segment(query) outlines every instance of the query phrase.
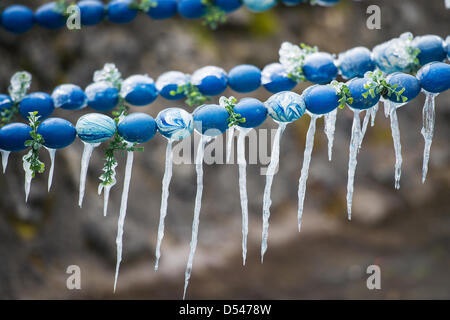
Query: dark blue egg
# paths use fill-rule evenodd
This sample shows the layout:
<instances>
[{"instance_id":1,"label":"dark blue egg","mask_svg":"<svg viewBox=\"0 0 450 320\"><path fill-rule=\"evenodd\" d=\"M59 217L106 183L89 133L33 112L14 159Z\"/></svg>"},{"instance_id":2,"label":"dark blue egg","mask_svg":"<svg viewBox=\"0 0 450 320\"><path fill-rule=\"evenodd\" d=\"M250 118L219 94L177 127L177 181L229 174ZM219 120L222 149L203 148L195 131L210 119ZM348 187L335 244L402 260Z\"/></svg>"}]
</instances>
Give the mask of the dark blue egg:
<instances>
[{"instance_id":1,"label":"dark blue egg","mask_svg":"<svg viewBox=\"0 0 450 320\"><path fill-rule=\"evenodd\" d=\"M50 29L57 29L62 27L66 24L66 20L64 16L60 10L55 2L50 2L41 6L37 9L35 13L35 17L37 24L43 27Z\"/></svg>"},{"instance_id":2,"label":"dark blue egg","mask_svg":"<svg viewBox=\"0 0 450 320\"><path fill-rule=\"evenodd\" d=\"M22 5L13 5L6 8L1 14L1 23L4 28L9 31L18 34L24 33L32 28L35 22L33 11L27 7Z\"/></svg>"},{"instance_id":3,"label":"dark blue egg","mask_svg":"<svg viewBox=\"0 0 450 320\"><path fill-rule=\"evenodd\" d=\"M439 93L450 89L450 65L442 62L431 62L420 69L417 74L417 78L420 82L421 87L425 90L432 93Z\"/></svg>"},{"instance_id":4,"label":"dark blue egg","mask_svg":"<svg viewBox=\"0 0 450 320\"><path fill-rule=\"evenodd\" d=\"M203 17L206 13L206 6L203 2L202 0L179 0L178 3L178 11L182 17L189 19L195 19Z\"/></svg>"},{"instance_id":5,"label":"dark blue egg","mask_svg":"<svg viewBox=\"0 0 450 320\"><path fill-rule=\"evenodd\" d=\"M325 84L331 82L337 76L338 70L334 63L333 58L330 54L322 52L318 52L310 55L306 57L303 67L303 72L307 80L312 81L310 82L321 84Z\"/></svg>"},{"instance_id":6,"label":"dark blue egg","mask_svg":"<svg viewBox=\"0 0 450 320\"><path fill-rule=\"evenodd\" d=\"M242 64L244 65L239 65L230 70L228 76L228 83L231 88L236 91L242 93L247 93L253 91L257 89L261 86L261 70L255 66L246 64Z\"/></svg>"},{"instance_id":7,"label":"dark blue egg","mask_svg":"<svg viewBox=\"0 0 450 320\"><path fill-rule=\"evenodd\" d=\"M241 118L245 118L245 122L239 124L240 127L249 128L254 128L260 126L264 122L267 117L268 112L267 109L263 103L257 99L253 98L245 98L235 105L234 110L237 114L240 114Z\"/></svg>"},{"instance_id":8,"label":"dark blue egg","mask_svg":"<svg viewBox=\"0 0 450 320\"><path fill-rule=\"evenodd\" d=\"M92 108L98 111L107 111L111 110L116 107L119 101L119 92L117 88L111 86L105 82L98 82L89 85L85 90L86 95L88 100L88 105Z\"/></svg>"},{"instance_id":9,"label":"dark blue egg","mask_svg":"<svg viewBox=\"0 0 450 320\"><path fill-rule=\"evenodd\" d=\"M118 128L118 134L122 137L128 142L133 143L144 143L148 141L153 138L157 131L157 125L155 120L150 116L144 113L136 112L128 115L119 123Z\"/></svg>"},{"instance_id":10,"label":"dark blue egg","mask_svg":"<svg viewBox=\"0 0 450 320\"><path fill-rule=\"evenodd\" d=\"M25 143L27 140L31 140L30 132L33 131L31 127L25 124L21 123L10 123L0 128L0 149L3 150L13 152L21 151L26 149Z\"/></svg>"},{"instance_id":11,"label":"dark blue egg","mask_svg":"<svg viewBox=\"0 0 450 320\"><path fill-rule=\"evenodd\" d=\"M0 94L0 111L2 111L6 109L10 109L12 107L13 103L11 99L8 95L2 94Z\"/></svg>"},{"instance_id":12,"label":"dark blue egg","mask_svg":"<svg viewBox=\"0 0 450 320\"><path fill-rule=\"evenodd\" d=\"M54 117L56 118L49 118L45 120L39 125L37 129L37 133L43 137L44 141L44 146L48 148L55 149L59 149L64 148L68 146L73 143L76 137L76 130L72 123L64 119Z\"/></svg>"},{"instance_id":13,"label":"dark blue egg","mask_svg":"<svg viewBox=\"0 0 450 320\"><path fill-rule=\"evenodd\" d=\"M283 66L279 63L273 63L266 66L262 71L261 82L266 90L272 93L277 93L283 91L290 91L295 87L297 83L287 76L288 74Z\"/></svg>"},{"instance_id":14,"label":"dark blue egg","mask_svg":"<svg viewBox=\"0 0 450 320\"><path fill-rule=\"evenodd\" d=\"M408 102L415 98L421 92L421 87L419 82L416 77L405 73L397 72L388 76L387 81L389 84L398 86L396 90L397 92L405 88L405 90L402 94L402 96L407 98L406 102ZM404 102L401 99L399 101L394 93L390 97L386 95L384 96L393 102L400 103Z\"/></svg>"},{"instance_id":15,"label":"dark blue egg","mask_svg":"<svg viewBox=\"0 0 450 320\"><path fill-rule=\"evenodd\" d=\"M446 40L446 44L445 47L446 45L447 58L450 58L450 36L447 36Z\"/></svg>"},{"instance_id":16,"label":"dark blue egg","mask_svg":"<svg viewBox=\"0 0 450 320\"><path fill-rule=\"evenodd\" d=\"M231 12L241 7L242 5L242 4L241 0L215 0L214 3L217 6L224 11L228 13L229 12Z\"/></svg>"},{"instance_id":17,"label":"dark blue egg","mask_svg":"<svg viewBox=\"0 0 450 320\"><path fill-rule=\"evenodd\" d=\"M24 119L28 119L29 113L37 111L39 113L36 115L40 116L40 120L46 119L48 117L53 113L54 109L54 105L53 100L49 94L42 92L35 92L27 95L22 99L19 105L19 111Z\"/></svg>"},{"instance_id":18,"label":"dark blue egg","mask_svg":"<svg viewBox=\"0 0 450 320\"><path fill-rule=\"evenodd\" d=\"M281 0L282 3L288 6L292 6L297 5L305 1L301 0Z\"/></svg>"},{"instance_id":19,"label":"dark blue egg","mask_svg":"<svg viewBox=\"0 0 450 320\"><path fill-rule=\"evenodd\" d=\"M413 40L412 45L420 50L420 52L417 57L421 65L424 65L430 62L439 61L443 61L447 56L443 39L438 36L434 35L427 35L423 36L418 36Z\"/></svg>"},{"instance_id":20,"label":"dark blue egg","mask_svg":"<svg viewBox=\"0 0 450 320\"><path fill-rule=\"evenodd\" d=\"M95 25L99 23L104 19L105 15L105 9L104 5L101 1L95 0L82 0L77 3L78 7L80 8L81 24L85 26L90 26Z\"/></svg>"},{"instance_id":21,"label":"dark blue egg","mask_svg":"<svg viewBox=\"0 0 450 320\"><path fill-rule=\"evenodd\" d=\"M212 104L206 104L196 108L193 113L194 123L194 127L196 131L204 135L213 137L221 134L225 132L228 128L228 121L229 115L226 109L220 105Z\"/></svg>"},{"instance_id":22,"label":"dark blue egg","mask_svg":"<svg viewBox=\"0 0 450 320\"><path fill-rule=\"evenodd\" d=\"M333 86L329 85L314 85L305 90L303 95L304 95L306 105L306 109L311 113L319 115L328 113L336 109L339 105L339 101L340 97L337 95L336 90Z\"/></svg>"},{"instance_id":23,"label":"dark blue egg","mask_svg":"<svg viewBox=\"0 0 450 320\"><path fill-rule=\"evenodd\" d=\"M166 99L171 100L179 100L185 98L185 93L180 93L172 95L171 92L176 92L179 86L183 86L187 84L190 80L190 76L178 71L170 71L166 72L159 76L156 83L156 87L160 95Z\"/></svg>"},{"instance_id":24,"label":"dark blue egg","mask_svg":"<svg viewBox=\"0 0 450 320\"><path fill-rule=\"evenodd\" d=\"M133 1L131 0L113 0L107 4L107 16L110 21L121 24L130 22L136 18L138 10L129 8Z\"/></svg>"},{"instance_id":25,"label":"dark blue egg","mask_svg":"<svg viewBox=\"0 0 450 320\"><path fill-rule=\"evenodd\" d=\"M224 91L227 87L227 76L226 72L222 69L218 67L212 66L206 66L194 72L191 78L193 84L198 87L199 91L203 94L209 96L213 96L218 95Z\"/></svg>"},{"instance_id":26,"label":"dark blue egg","mask_svg":"<svg viewBox=\"0 0 450 320\"><path fill-rule=\"evenodd\" d=\"M144 106L149 104L153 102L158 96L158 91L152 78L151 78L146 75L134 75L129 77L122 82L120 94L130 105L137 106Z\"/></svg>"},{"instance_id":27,"label":"dark blue egg","mask_svg":"<svg viewBox=\"0 0 450 320\"><path fill-rule=\"evenodd\" d=\"M343 77L346 79L351 79L357 77L364 77L365 73L369 71L373 71L375 68L375 64L371 57L371 51L364 47L356 47L340 54L339 55L339 68Z\"/></svg>"},{"instance_id":28,"label":"dark blue egg","mask_svg":"<svg viewBox=\"0 0 450 320\"><path fill-rule=\"evenodd\" d=\"M52 98L54 103L55 108L60 108L68 110L76 110L84 108L87 104L87 99L86 95L83 90L79 87L75 85L71 84L64 84L55 88L52 94Z\"/></svg>"},{"instance_id":29,"label":"dark blue egg","mask_svg":"<svg viewBox=\"0 0 450 320\"><path fill-rule=\"evenodd\" d=\"M380 94L376 94L373 98L370 94L366 98L362 95L368 91L364 86L367 82L368 84L371 80L364 78L354 78L347 83L353 102L348 104L353 108L362 110L370 108L376 104L380 99Z\"/></svg>"},{"instance_id":30,"label":"dark blue egg","mask_svg":"<svg viewBox=\"0 0 450 320\"><path fill-rule=\"evenodd\" d=\"M156 19L166 19L172 17L177 13L178 9L177 4L177 0L156 0L152 1L156 4L156 6L151 8L148 12L148 14L151 18Z\"/></svg>"}]
</instances>

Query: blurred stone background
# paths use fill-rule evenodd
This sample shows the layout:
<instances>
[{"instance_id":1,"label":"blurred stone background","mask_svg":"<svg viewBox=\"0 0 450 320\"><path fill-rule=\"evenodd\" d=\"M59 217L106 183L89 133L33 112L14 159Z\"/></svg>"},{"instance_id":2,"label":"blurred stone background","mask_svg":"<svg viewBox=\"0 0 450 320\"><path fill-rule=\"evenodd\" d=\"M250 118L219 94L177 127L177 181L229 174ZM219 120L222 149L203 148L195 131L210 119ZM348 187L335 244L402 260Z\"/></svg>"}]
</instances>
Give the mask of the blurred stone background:
<instances>
[{"instance_id":1,"label":"blurred stone background","mask_svg":"<svg viewBox=\"0 0 450 320\"><path fill-rule=\"evenodd\" d=\"M379 110L374 128L369 127L358 161L352 222L347 222L345 202L348 154L352 115L348 110L339 111L333 161L329 164L326 154L326 140L320 119L308 183L302 232L296 231L297 190L309 117L304 117L287 128L281 146L281 166L273 186L269 247L264 264L260 265L261 211L265 177L259 174L260 165L248 166L248 186L250 219L248 263L244 268L241 262L241 213L238 188L238 169L236 165L205 165L205 183L198 248L187 298L210 299L395 298L450 298L450 165L450 150L447 139L450 133L450 92L437 97L437 119L428 179L424 185L420 183L423 145L421 133L423 94L398 112L403 146L403 172L400 191L394 190L394 152L388 121ZM79 139L70 147L58 152L52 192L46 193L47 173L34 179L28 204L24 203L22 153L12 155L7 172L0 180L0 298L12 299L23 298L91 299L112 298L154 299L182 297L185 264L188 256L196 184L193 165L179 165L174 168L160 271L154 272L153 267L164 161L165 139L159 136L145 145L144 153L136 153L124 237L124 254L117 294L112 293L116 253L115 241L123 174L124 157L119 156L118 185L112 189L109 216L102 216L102 198L97 195L98 176L102 167L101 148L94 152L88 176L87 192L83 208L76 206L82 145ZM0 92L6 92L10 77L18 70L27 70L33 74L32 90L49 92L60 83L75 83L84 88L91 82L92 74L106 62L114 62L125 76L146 72L155 79L166 70L178 70L190 73L204 65L216 65L228 70L237 64L250 63L261 67L278 59L278 48L283 41L316 45L322 50L335 53L360 45L371 47L407 31L420 35L432 33L445 38L449 31L449 11L444 8L444 0L344 1L331 8L302 5L290 8L281 6L260 15L242 9L230 15L228 23L213 32L196 22L176 18L164 21L152 21L144 14L125 26L106 22L77 32L44 30L38 26L24 35L16 36L0 30ZM366 267L372 264L380 265L382 273L382 290L369 291L366 287ZM382 8L382 30L366 29L366 7L376 3ZM73 264L81 266L82 290L69 291L66 287L66 268ZM155 117L162 108L174 106L188 107L159 98L154 104L138 109ZM58 110L55 114L74 122L90 109L79 111ZM45 1L2 1L2 4L23 3L35 8ZM248 95L264 100L271 95L262 89ZM263 128L275 128L274 123L268 119ZM303 84L294 89L300 93L308 84ZM48 154L42 151L42 157L48 165ZM225 95L243 96L229 90Z\"/></svg>"}]
</instances>

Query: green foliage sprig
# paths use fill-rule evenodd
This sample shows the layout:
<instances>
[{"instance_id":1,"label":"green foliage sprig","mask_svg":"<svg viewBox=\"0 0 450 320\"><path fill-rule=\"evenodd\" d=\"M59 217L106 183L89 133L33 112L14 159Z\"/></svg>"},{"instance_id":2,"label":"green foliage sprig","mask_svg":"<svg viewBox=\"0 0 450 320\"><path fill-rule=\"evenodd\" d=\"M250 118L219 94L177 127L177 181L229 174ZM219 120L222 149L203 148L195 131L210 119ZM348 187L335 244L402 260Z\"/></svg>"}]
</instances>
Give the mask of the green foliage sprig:
<instances>
[{"instance_id":1,"label":"green foliage sprig","mask_svg":"<svg viewBox=\"0 0 450 320\"><path fill-rule=\"evenodd\" d=\"M231 127L240 123L244 123L246 122L246 118L244 118L239 114L235 112L234 108L237 102L236 98L232 96L228 98L227 98L223 96L220 99L220 105L227 109L229 116L227 119L228 125L228 127Z\"/></svg>"},{"instance_id":2,"label":"green foliage sprig","mask_svg":"<svg viewBox=\"0 0 450 320\"><path fill-rule=\"evenodd\" d=\"M204 17L203 24L210 27L211 29L215 30L221 24L225 23L227 19L225 11L224 11L220 8L214 4L214 0L202 0L202 5L203 3L206 7L206 14Z\"/></svg>"},{"instance_id":3,"label":"green foliage sprig","mask_svg":"<svg viewBox=\"0 0 450 320\"><path fill-rule=\"evenodd\" d=\"M33 112L30 112L28 118L29 124L32 129L30 132L31 140L27 140L24 145L31 148L27 155L23 159L30 164L30 169L32 172L32 177L34 178L36 173L43 173L45 170L45 164L39 160L39 150L43 145L45 141L41 135L37 133L37 128L40 123L38 114L37 110Z\"/></svg>"},{"instance_id":4,"label":"green foliage sprig","mask_svg":"<svg viewBox=\"0 0 450 320\"><path fill-rule=\"evenodd\" d=\"M373 99L378 93L382 96L386 95L390 97L394 94L398 102L405 102L409 99L402 95L406 89L404 87L400 88L398 84L389 84L386 80L386 76L379 70L367 73L367 77L372 81L368 81L364 86L367 91L362 94L365 99L370 95Z\"/></svg>"},{"instance_id":5,"label":"green foliage sprig","mask_svg":"<svg viewBox=\"0 0 450 320\"><path fill-rule=\"evenodd\" d=\"M192 107L198 106L203 104L209 99L205 96L199 91L198 87L189 82L183 85L179 85L176 90L171 90L170 95L174 96L180 94L184 94L186 97L185 103L189 106Z\"/></svg>"},{"instance_id":6,"label":"green foliage sprig","mask_svg":"<svg viewBox=\"0 0 450 320\"><path fill-rule=\"evenodd\" d=\"M336 89L337 95L341 98L337 101L339 101L339 108L343 110L346 105L347 104L352 104L354 100L348 87L345 83L342 83L335 80L334 79L331 83L331 85Z\"/></svg>"},{"instance_id":7,"label":"green foliage sprig","mask_svg":"<svg viewBox=\"0 0 450 320\"><path fill-rule=\"evenodd\" d=\"M55 11L63 15L63 16L67 18L69 15L67 12L67 8L72 5L73 5L77 4L74 2L70 2L66 0L57 0L55 3Z\"/></svg>"},{"instance_id":8,"label":"green foliage sprig","mask_svg":"<svg viewBox=\"0 0 450 320\"><path fill-rule=\"evenodd\" d=\"M141 11L145 13L149 12L151 9L152 8L157 7L157 2L156 2L153 0L133 0L129 7L133 9L135 9Z\"/></svg>"},{"instance_id":9,"label":"green foliage sprig","mask_svg":"<svg viewBox=\"0 0 450 320\"><path fill-rule=\"evenodd\" d=\"M306 78L303 72L303 68L306 57L311 54L314 53L318 52L318 48L309 46L301 42L300 47L300 48L302 52L297 58L296 65L295 69L290 72L289 71L288 77L292 80L298 83L298 82L302 82L306 81Z\"/></svg>"}]
</instances>

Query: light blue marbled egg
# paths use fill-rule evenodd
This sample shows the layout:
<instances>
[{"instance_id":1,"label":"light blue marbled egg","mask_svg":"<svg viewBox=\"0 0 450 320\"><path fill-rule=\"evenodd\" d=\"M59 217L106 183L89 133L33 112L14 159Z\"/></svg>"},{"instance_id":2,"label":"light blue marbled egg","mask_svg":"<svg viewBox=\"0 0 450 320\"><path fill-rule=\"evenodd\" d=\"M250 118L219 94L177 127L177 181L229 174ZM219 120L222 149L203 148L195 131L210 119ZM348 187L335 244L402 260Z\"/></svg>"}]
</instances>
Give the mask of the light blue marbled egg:
<instances>
[{"instance_id":1,"label":"light blue marbled egg","mask_svg":"<svg viewBox=\"0 0 450 320\"><path fill-rule=\"evenodd\" d=\"M193 131L194 127L193 116L186 111L180 108L169 108L161 111L158 115L156 119L157 126L160 133L167 138L174 140L181 140L191 135Z\"/></svg>"},{"instance_id":2,"label":"light blue marbled egg","mask_svg":"<svg viewBox=\"0 0 450 320\"><path fill-rule=\"evenodd\" d=\"M293 92L288 91L284 91L275 94L270 97L265 103L269 114L274 120L282 122L292 122L299 119L305 112L306 106L303 96Z\"/></svg>"},{"instance_id":3,"label":"light blue marbled egg","mask_svg":"<svg viewBox=\"0 0 450 320\"><path fill-rule=\"evenodd\" d=\"M116 124L114 120L108 116L103 114L95 113L89 113L79 118L76 125L76 130L79 137L82 141L89 143L100 143L105 141L111 138L115 134L116 130Z\"/></svg>"},{"instance_id":4,"label":"light blue marbled egg","mask_svg":"<svg viewBox=\"0 0 450 320\"><path fill-rule=\"evenodd\" d=\"M259 12L267 10L271 8L277 4L277 0L243 0L244 5L248 7L247 8L253 11Z\"/></svg>"}]
</instances>

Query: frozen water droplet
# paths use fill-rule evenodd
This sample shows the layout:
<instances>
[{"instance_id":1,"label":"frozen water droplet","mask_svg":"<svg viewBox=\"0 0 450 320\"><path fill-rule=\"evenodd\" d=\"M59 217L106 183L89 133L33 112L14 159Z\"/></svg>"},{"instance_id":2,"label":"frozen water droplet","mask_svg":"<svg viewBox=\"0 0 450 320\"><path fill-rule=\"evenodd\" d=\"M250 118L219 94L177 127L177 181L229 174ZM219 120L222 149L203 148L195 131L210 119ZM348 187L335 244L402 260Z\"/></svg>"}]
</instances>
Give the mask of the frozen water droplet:
<instances>
[{"instance_id":1,"label":"frozen water droplet","mask_svg":"<svg viewBox=\"0 0 450 320\"><path fill-rule=\"evenodd\" d=\"M374 106L370 109L371 115L371 126L373 127L375 124L375 120L377 112L379 108L379 102L377 102L375 106Z\"/></svg>"},{"instance_id":2,"label":"frozen water droplet","mask_svg":"<svg viewBox=\"0 0 450 320\"><path fill-rule=\"evenodd\" d=\"M2 158L2 161L3 173L5 173L8 163L8 161L10 153L9 151L1 150L0 150Z\"/></svg>"},{"instance_id":3,"label":"frozen water droplet","mask_svg":"<svg viewBox=\"0 0 450 320\"><path fill-rule=\"evenodd\" d=\"M56 149L49 148L45 148L48 150L50 158L51 165L50 167L48 179L48 192L50 191L52 183L53 178L54 170L55 159Z\"/></svg>"},{"instance_id":4,"label":"frozen water droplet","mask_svg":"<svg viewBox=\"0 0 450 320\"><path fill-rule=\"evenodd\" d=\"M304 205L304 201L306 192L306 185L308 177L312 151L314 146L314 139L316 128L316 121L318 117L317 115L311 115L310 123L307 134L304 155L303 164L299 181L298 194L298 229L300 233L301 227L302 217Z\"/></svg>"},{"instance_id":5,"label":"frozen water droplet","mask_svg":"<svg viewBox=\"0 0 450 320\"><path fill-rule=\"evenodd\" d=\"M425 182L428 170L428 166L430 155L432 141L434 132L435 116L435 98L438 94L427 92L425 91L426 98L425 103L423 109L423 127L420 133L423 135L425 143L424 148L423 164L422 179L422 183Z\"/></svg>"},{"instance_id":6,"label":"frozen water droplet","mask_svg":"<svg viewBox=\"0 0 450 320\"><path fill-rule=\"evenodd\" d=\"M126 217L127 205L129 190L131 178L133 162L134 155L133 151L127 151L127 158L126 162L124 182L121 201L120 211L118 223L118 229L116 241L117 249L117 257L115 278L114 285L114 292L116 291L120 265L122 259L123 237L124 222Z\"/></svg>"},{"instance_id":7,"label":"frozen water droplet","mask_svg":"<svg viewBox=\"0 0 450 320\"><path fill-rule=\"evenodd\" d=\"M359 140L359 144L358 149L360 149L362 144L362 142L367 130L369 121L371 116L371 109L367 109L365 115L361 131L361 137Z\"/></svg>"},{"instance_id":8,"label":"frozen water droplet","mask_svg":"<svg viewBox=\"0 0 450 320\"><path fill-rule=\"evenodd\" d=\"M161 207L160 210L160 218L158 231L156 251L156 260L154 270L158 270L160 255L160 251L161 245L164 235L164 228L165 218L167 213L167 209L169 193L169 188L172 176L173 159L173 155L172 148L173 141L169 139L167 144L166 151L165 170L162 183Z\"/></svg>"},{"instance_id":9,"label":"frozen water droplet","mask_svg":"<svg viewBox=\"0 0 450 320\"><path fill-rule=\"evenodd\" d=\"M264 255L267 249L268 236L269 220L270 216L271 196L271 190L273 179L279 164L280 144L282 135L288 123L286 122L278 122L278 128L275 135L272 151L270 163L266 173L266 182L264 191L263 202L263 228L262 233L261 256L261 262L263 262Z\"/></svg>"},{"instance_id":10,"label":"frozen water droplet","mask_svg":"<svg viewBox=\"0 0 450 320\"><path fill-rule=\"evenodd\" d=\"M226 155L226 163L230 163L231 154L232 146L233 139L235 130L235 126L231 126L233 127L230 127L227 133L227 138Z\"/></svg>"},{"instance_id":11,"label":"frozen water droplet","mask_svg":"<svg viewBox=\"0 0 450 320\"><path fill-rule=\"evenodd\" d=\"M400 133L398 119L396 110L398 106L394 102L390 102L391 107L390 108L390 118L392 135L394 144L395 154L396 159L395 164L395 188L398 189L400 188L401 169L402 161L401 148Z\"/></svg>"},{"instance_id":12,"label":"frozen water droplet","mask_svg":"<svg viewBox=\"0 0 450 320\"><path fill-rule=\"evenodd\" d=\"M27 202L31 186L32 176L33 172L31 169L31 163L27 160L26 159L30 157L32 153L32 150L30 150L27 154L23 156L23 168L25 172L25 182L24 186L25 190L25 202Z\"/></svg>"},{"instance_id":13,"label":"frozen water droplet","mask_svg":"<svg viewBox=\"0 0 450 320\"><path fill-rule=\"evenodd\" d=\"M324 116L325 128L325 133L327 137L328 141L328 158L330 162L332 159L332 151L334 139L335 129L337 110L339 109L334 109L334 110Z\"/></svg>"},{"instance_id":14,"label":"frozen water droplet","mask_svg":"<svg viewBox=\"0 0 450 320\"><path fill-rule=\"evenodd\" d=\"M83 142L84 146L81 162L80 180L79 201L79 206L82 207L83 200L85 191L86 177L90 159L94 148L100 145L100 143L90 144L92 143Z\"/></svg>"}]
</instances>

